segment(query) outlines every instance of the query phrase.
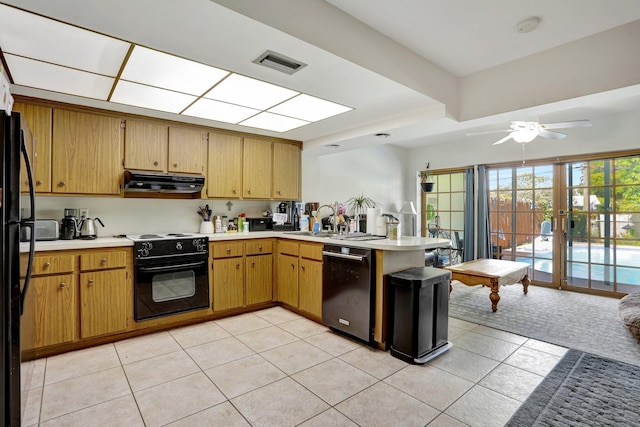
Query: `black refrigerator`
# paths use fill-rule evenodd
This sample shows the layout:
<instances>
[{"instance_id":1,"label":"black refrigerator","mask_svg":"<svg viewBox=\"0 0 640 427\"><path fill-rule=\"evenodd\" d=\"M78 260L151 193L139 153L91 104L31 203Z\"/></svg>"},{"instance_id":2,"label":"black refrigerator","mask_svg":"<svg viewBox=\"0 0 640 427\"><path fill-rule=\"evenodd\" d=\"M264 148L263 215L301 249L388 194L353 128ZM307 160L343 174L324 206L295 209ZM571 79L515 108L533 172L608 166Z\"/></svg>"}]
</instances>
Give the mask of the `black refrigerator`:
<instances>
[{"instance_id":1,"label":"black refrigerator","mask_svg":"<svg viewBox=\"0 0 640 427\"><path fill-rule=\"evenodd\" d=\"M0 238L2 255L0 307L0 313L2 317L1 340L1 358L2 366L0 370L1 380L0 412L4 426L20 426L22 413L21 402L22 385L21 376L21 320L23 316L24 306L29 284L34 247L34 202L33 177L25 142L25 132L20 114L16 112L10 113L0 109L0 140L1 144L0 157L0 186L1 200L0 209L1 221ZM29 259L23 281L20 272L20 230L23 226L30 228ZM30 189L28 200L29 206L25 206L24 211L29 211L28 218L22 218L21 199L21 162L23 158Z\"/></svg>"}]
</instances>

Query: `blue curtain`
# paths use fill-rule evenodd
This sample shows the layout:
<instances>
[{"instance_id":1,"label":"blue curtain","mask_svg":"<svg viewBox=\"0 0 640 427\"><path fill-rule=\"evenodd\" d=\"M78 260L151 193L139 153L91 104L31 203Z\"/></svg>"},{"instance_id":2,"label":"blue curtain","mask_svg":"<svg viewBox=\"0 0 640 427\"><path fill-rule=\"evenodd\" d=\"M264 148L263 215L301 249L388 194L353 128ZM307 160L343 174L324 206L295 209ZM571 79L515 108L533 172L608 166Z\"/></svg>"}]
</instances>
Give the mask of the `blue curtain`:
<instances>
[{"instance_id":1,"label":"blue curtain","mask_svg":"<svg viewBox=\"0 0 640 427\"><path fill-rule=\"evenodd\" d=\"M464 229L463 252L463 256L462 261L464 262L474 259L474 240L475 230L474 211L475 213L474 204L475 187L474 180L474 168L469 168L465 170L464 180L465 178L465 204Z\"/></svg>"},{"instance_id":2,"label":"blue curtain","mask_svg":"<svg viewBox=\"0 0 640 427\"><path fill-rule=\"evenodd\" d=\"M487 166L477 166L478 180L478 186L477 190L478 198L477 240L477 258L492 258L491 247L491 236L489 212L489 195L487 171Z\"/></svg>"}]
</instances>

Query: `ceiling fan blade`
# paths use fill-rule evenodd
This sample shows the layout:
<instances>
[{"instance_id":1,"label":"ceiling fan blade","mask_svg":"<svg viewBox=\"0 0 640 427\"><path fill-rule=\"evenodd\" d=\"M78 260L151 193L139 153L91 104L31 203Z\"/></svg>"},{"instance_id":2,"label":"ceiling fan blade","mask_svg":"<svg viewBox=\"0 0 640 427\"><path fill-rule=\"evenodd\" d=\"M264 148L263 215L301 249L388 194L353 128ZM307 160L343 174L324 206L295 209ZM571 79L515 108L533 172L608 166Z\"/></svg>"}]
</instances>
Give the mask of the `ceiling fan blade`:
<instances>
[{"instance_id":1,"label":"ceiling fan blade","mask_svg":"<svg viewBox=\"0 0 640 427\"><path fill-rule=\"evenodd\" d=\"M494 145L498 145L503 143L512 138L512 134L510 133L509 135L498 141L492 144Z\"/></svg>"},{"instance_id":2,"label":"ceiling fan blade","mask_svg":"<svg viewBox=\"0 0 640 427\"><path fill-rule=\"evenodd\" d=\"M560 122L544 124L540 124L541 129L561 129L565 128L584 127L589 127L593 124L588 120L584 120L578 120L574 121Z\"/></svg>"},{"instance_id":3,"label":"ceiling fan blade","mask_svg":"<svg viewBox=\"0 0 640 427\"><path fill-rule=\"evenodd\" d=\"M557 140L563 139L567 137L567 134L541 129L538 134L538 136L539 136L550 139Z\"/></svg>"},{"instance_id":4,"label":"ceiling fan blade","mask_svg":"<svg viewBox=\"0 0 640 427\"><path fill-rule=\"evenodd\" d=\"M505 129L503 130L498 130L486 131L476 132L466 133L465 136L471 136L488 134L497 133L507 132L511 132L513 130L511 129Z\"/></svg>"}]
</instances>

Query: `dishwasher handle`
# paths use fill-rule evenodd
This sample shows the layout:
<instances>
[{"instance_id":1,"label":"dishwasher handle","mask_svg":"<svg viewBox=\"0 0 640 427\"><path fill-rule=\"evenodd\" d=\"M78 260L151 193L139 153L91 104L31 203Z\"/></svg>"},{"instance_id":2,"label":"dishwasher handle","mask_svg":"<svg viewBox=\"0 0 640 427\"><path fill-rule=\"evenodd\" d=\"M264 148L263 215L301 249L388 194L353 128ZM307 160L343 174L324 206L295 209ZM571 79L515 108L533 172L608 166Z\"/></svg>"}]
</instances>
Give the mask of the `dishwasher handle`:
<instances>
[{"instance_id":1,"label":"dishwasher handle","mask_svg":"<svg viewBox=\"0 0 640 427\"><path fill-rule=\"evenodd\" d=\"M365 257L367 256L362 256L346 254L339 253L326 251L323 250L322 254L325 256L338 258L352 260L360 262L365 262L367 258Z\"/></svg>"}]
</instances>

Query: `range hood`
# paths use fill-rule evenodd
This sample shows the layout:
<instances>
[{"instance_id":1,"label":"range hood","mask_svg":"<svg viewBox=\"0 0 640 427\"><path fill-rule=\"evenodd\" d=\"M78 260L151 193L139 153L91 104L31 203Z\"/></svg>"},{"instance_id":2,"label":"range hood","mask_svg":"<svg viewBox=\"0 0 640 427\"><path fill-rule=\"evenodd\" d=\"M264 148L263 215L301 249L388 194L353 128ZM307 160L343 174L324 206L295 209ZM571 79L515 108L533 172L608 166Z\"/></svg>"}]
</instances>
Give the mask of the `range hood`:
<instances>
[{"instance_id":1,"label":"range hood","mask_svg":"<svg viewBox=\"0 0 640 427\"><path fill-rule=\"evenodd\" d=\"M125 193L140 192L170 193L175 194L190 194L200 192L204 186L205 180L204 176L193 175L151 172L147 171L125 170L124 175L124 185Z\"/></svg>"}]
</instances>

